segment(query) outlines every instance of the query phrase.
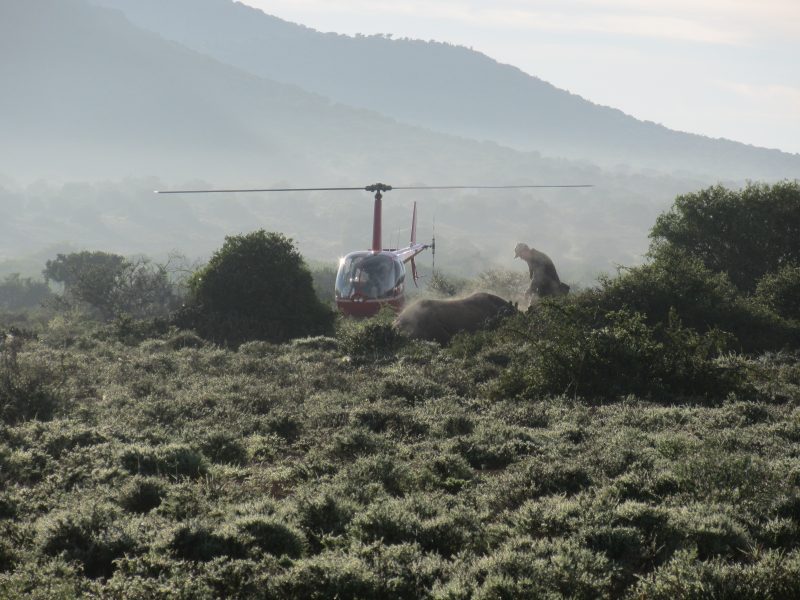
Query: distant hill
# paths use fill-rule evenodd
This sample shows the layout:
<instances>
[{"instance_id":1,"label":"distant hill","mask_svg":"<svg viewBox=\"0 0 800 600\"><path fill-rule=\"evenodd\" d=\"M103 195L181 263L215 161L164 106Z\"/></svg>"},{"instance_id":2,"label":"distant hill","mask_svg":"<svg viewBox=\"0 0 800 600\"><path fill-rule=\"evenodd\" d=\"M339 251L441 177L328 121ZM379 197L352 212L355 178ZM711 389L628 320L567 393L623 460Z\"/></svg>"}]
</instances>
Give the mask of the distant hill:
<instances>
[{"instance_id":1,"label":"distant hill","mask_svg":"<svg viewBox=\"0 0 800 600\"><path fill-rule=\"evenodd\" d=\"M156 175L167 181L201 177L216 183L259 184L289 180L304 183L370 182L376 178L449 180L459 173L469 173L477 180L567 176L568 170L538 157L407 126L369 111L345 107L291 85L281 84L244 72L131 25L120 12L94 7L81 0L3 0L0 7L0 147L3 157L0 172L10 177L80 180Z\"/></svg>"},{"instance_id":2,"label":"distant hill","mask_svg":"<svg viewBox=\"0 0 800 600\"><path fill-rule=\"evenodd\" d=\"M500 64L486 56L463 47L416 40L392 40L382 36L354 37L320 32L273 17L231 0L92 0L96 3L121 9L135 23L227 63L268 78L297 85L349 105L371 109L409 123L472 138L490 140L524 150L536 150L545 155L581 159L605 166L624 164L669 172L688 171L714 178L755 179L795 178L800 172L800 155L759 148L731 141L678 132L650 122L639 121L615 109L598 105L559 89L512 66Z\"/></svg>"}]
</instances>

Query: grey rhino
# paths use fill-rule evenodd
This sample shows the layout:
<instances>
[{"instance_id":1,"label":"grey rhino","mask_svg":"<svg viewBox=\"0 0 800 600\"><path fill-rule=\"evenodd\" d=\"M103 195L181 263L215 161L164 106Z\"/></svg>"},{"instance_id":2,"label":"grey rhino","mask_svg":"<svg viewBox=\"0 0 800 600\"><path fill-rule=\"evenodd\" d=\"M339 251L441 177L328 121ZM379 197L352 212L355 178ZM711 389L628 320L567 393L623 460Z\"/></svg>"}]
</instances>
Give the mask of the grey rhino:
<instances>
[{"instance_id":1,"label":"grey rhino","mask_svg":"<svg viewBox=\"0 0 800 600\"><path fill-rule=\"evenodd\" d=\"M495 295L483 292L478 292L464 298L443 300L425 299L418 301L404 309L395 321L395 325L400 332L412 338L436 341L443 345L447 344L457 332L475 332L491 319L500 315L516 313L515 307L509 302Z\"/></svg>"},{"instance_id":2,"label":"grey rhino","mask_svg":"<svg viewBox=\"0 0 800 600\"><path fill-rule=\"evenodd\" d=\"M521 258L528 264L531 283L525 295L529 296L535 293L540 297L566 295L571 288L560 281L553 262L547 255L523 243L518 243L515 249L515 258Z\"/></svg>"}]
</instances>

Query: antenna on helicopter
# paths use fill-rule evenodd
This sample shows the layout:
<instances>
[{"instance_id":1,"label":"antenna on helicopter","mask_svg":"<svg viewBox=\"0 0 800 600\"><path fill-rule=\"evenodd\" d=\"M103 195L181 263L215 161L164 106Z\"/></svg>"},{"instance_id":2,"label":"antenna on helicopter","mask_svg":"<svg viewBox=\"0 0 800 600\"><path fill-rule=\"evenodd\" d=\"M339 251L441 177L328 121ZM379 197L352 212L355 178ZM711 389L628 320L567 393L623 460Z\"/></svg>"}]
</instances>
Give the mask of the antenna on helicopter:
<instances>
[{"instance_id":1,"label":"antenna on helicopter","mask_svg":"<svg viewBox=\"0 0 800 600\"><path fill-rule=\"evenodd\" d=\"M435 214L433 215L432 236L431 248L432 256L432 275L436 276L435 275L435 254L436 250L435 231Z\"/></svg>"}]
</instances>

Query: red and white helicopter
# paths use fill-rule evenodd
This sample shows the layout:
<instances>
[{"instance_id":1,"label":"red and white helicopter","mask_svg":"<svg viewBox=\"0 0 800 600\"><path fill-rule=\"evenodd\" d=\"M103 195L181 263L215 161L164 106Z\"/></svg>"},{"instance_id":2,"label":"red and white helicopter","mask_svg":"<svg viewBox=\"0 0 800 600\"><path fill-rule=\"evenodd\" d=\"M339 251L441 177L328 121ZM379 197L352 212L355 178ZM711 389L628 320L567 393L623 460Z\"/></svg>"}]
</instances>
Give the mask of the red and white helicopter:
<instances>
[{"instance_id":1,"label":"red and white helicopter","mask_svg":"<svg viewBox=\"0 0 800 600\"><path fill-rule=\"evenodd\" d=\"M160 194L240 193L259 192L363 191L374 192L374 208L372 245L370 249L351 252L340 259L335 286L335 299L339 312L354 317L367 317L375 315L383 306L389 306L397 311L401 310L405 303L406 264L410 263L412 280L416 286L419 276L415 261L416 256L430 248L435 254L435 238L428 244L417 242L416 237L417 212L415 201L413 206L410 244L402 248L383 248L382 237L382 203L383 193L394 190L433 190L490 189L567 188L593 187L585 184L567 185L458 186L405 186L395 187L380 183L363 187L291 188L155 191Z\"/></svg>"}]
</instances>

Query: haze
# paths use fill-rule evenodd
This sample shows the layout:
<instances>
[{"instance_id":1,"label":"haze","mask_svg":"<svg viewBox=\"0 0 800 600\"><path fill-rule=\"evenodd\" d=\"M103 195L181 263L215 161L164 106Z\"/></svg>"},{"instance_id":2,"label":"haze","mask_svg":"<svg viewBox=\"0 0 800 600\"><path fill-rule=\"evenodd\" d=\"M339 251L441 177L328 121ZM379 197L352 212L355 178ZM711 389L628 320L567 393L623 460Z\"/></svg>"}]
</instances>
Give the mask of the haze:
<instances>
[{"instance_id":1,"label":"haze","mask_svg":"<svg viewBox=\"0 0 800 600\"><path fill-rule=\"evenodd\" d=\"M471 47L597 103L615 107L635 117L660 123L670 128L800 153L800 70L796 65L800 50L800 4L795 0L769 0L756 2L716 0L571 0L547 1L525 0L447 0L433 3L413 0L403 3L366 0L244 0L248 4L275 15L320 30L350 34L392 33L395 37L433 39Z\"/></svg>"},{"instance_id":2,"label":"haze","mask_svg":"<svg viewBox=\"0 0 800 600\"><path fill-rule=\"evenodd\" d=\"M439 268L470 276L492 268L525 269L512 255L516 242L526 242L550 254L567 283L590 283L599 273L642 262L653 220L680 195L719 183L736 188L748 180L770 182L798 177L800 155L704 136L697 132L790 149L797 135L797 105L785 100L797 86L790 33L796 10L786 4L746 5L690 5L577 3L551 4L438 2L434 4L263 2L262 10L229 0L1 0L0 13L0 273L38 274L56 252L81 249L161 257L174 250L202 259L219 247L225 237L262 228L292 236L307 259L330 265L347 252L367 247L371 238L371 197L367 194L270 196L158 197L153 189L362 186L379 181L392 185L595 184L593 189L503 192L390 193L385 204L385 239L396 245L406 238L413 201L419 201L421 239L430 236L435 215ZM381 31L395 36L321 33L328 30L350 33ZM692 131L683 134L642 117Z\"/></svg>"}]
</instances>

